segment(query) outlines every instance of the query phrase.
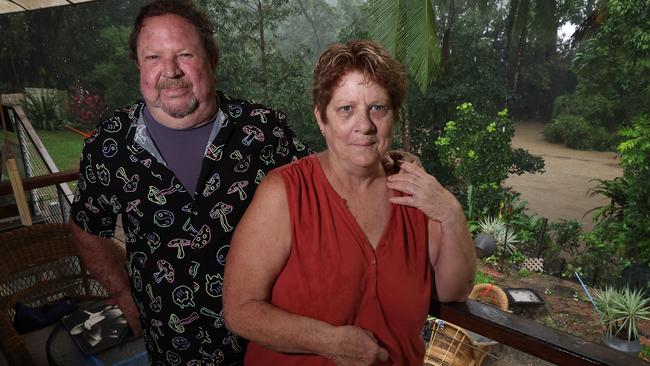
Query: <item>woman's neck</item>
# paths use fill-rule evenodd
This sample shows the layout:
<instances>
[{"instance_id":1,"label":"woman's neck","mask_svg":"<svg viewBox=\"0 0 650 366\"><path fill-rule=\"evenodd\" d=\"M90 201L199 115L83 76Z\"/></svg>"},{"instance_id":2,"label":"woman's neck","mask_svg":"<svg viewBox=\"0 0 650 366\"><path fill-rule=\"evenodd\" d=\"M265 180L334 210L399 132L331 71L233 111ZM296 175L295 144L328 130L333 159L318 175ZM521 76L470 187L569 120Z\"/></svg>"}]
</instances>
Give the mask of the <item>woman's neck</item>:
<instances>
[{"instance_id":1,"label":"woman's neck","mask_svg":"<svg viewBox=\"0 0 650 366\"><path fill-rule=\"evenodd\" d=\"M384 169L380 162L375 166L364 167L353 165L342 159L337 159L327 150L319 153L317 157L321 165L332 186L338 191L351 192L370 189L378 183L384 186L386 174Z\"/></svg>"}]
</instances>

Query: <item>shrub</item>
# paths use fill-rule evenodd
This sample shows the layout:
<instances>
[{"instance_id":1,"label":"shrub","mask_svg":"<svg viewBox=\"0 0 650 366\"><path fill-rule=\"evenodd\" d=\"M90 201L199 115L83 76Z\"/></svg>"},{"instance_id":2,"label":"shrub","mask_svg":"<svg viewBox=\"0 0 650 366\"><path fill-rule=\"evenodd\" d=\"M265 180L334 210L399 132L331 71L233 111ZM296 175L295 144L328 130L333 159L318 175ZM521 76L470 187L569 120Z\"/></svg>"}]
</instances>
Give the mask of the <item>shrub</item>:
<instances>
[{"instance_id":1,"label":"shrub","mask_svg":"<svg viewBox=\"0 0 650 366\"><path fill-rule=\"evenodd\" d=\"M504 201L507 193L501 186L501 182L508 176L508 172L513 162L513 155L510 144L514 131L514 127L505 110L498 113L495 119L478 113L470 103L465 103L457 107L457 120L447 122L441 135L435 141L441 163L452 171L453 176L460 182L460 192L465 191L468 186L473 186L472 202L466 202L472 205L478 217L487 214L496 215L500 203Z\"/></svg>"},{"instance_id":2,"label":"shrub","mask_svg":"<svg viewBox=\"0 0 650 366\"><path fill-rule=\"evenodd\" d=\"M108 110L106 106L98 95L93 95L87 90L82 87L76 87L70 102L70 110L81 127L88 128L92 128L104 117Z\"/></svg>"},{"instance_id":3,"label":"shrub","mask_svg":"<svg viewBox=\"0 0 650 366\"><path fill-rule=\"evenodd\" d=\"M582 117L570 114L561 114L545 126L543 133L546 140L553 143L560 143L564 144L568 147L581 150L605 150L612 149L615 139L607 132L605 128L599 125L591 125Z\"/></svg>"},{"instance_id":4,"label":"shrub","mask_svg":"<svg viewBox=\"0 0 650 366\"><path fill-rule=\"evenodd\" d=\"M46 129L54 129L59 128L62 122L59 113L59 103L57 93L45 92L38 96L27 94L24 106L26 115L35 128Z\"/></svg>"},{"instance_id":5,"label":"shrub","mask_svg":"<svg viewBox=\"0 0 650 366\"><path fill-rule=\"evenodd\" d=\"M521 175L525 173L529 173L533 174L538 173L545 173L545 164L544 160L541 156L530 154L528 151L521 148L518 148L512 151L512 164L509 170L509 174L514 174Z\"/></svg>"}]
</instances>

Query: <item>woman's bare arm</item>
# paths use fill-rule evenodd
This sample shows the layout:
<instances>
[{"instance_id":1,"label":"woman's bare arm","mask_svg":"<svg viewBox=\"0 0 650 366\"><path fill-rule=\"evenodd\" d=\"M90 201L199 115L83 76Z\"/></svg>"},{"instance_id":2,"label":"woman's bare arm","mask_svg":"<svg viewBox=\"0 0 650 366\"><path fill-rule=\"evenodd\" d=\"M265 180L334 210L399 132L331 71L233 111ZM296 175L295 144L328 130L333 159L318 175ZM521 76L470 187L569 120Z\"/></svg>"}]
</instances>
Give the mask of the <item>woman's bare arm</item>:
<instances>
[{"instance_id":1,"label":"woman's bare arm","mask_svg":"<svg viewBox=\"0 0 650 366\"><path fill-rule=\"evenodd\" d=\"M291 232L289 212L284 184L280 176L271 173L264 180L257 190L253 200L237 227L233 237L225 271L223 301L225 318L227 327L239 335L263 346L279 352L317 354L335 359L339 365L371 365L377 360L386 360L387 352L379 346L371 333L360 328L352 326L334 326L318 320L290 313L269 303L271 291L276 279L283 269L291 251Z\"/></svg>"},{"instance_id":2,"label":"woman's bare arm","mask_svg":"<svg viewBox=\"0 0 650 366\"><path fill-rule=\"evenodd\" d=\"M460 204L452 194L447 190L432 176L428 174L421 168L409 163L405 162L400 165L400 173L388 177L387 187L409 194L406 196L390 198L391 202L417 208L421 210L429 219L428 225L429 237L429 254L431 262L434 267L438 300L445 302L464 301L472 288L476 269L476 258L475 251L463 212Z\"/></svg>"}]
</instances>

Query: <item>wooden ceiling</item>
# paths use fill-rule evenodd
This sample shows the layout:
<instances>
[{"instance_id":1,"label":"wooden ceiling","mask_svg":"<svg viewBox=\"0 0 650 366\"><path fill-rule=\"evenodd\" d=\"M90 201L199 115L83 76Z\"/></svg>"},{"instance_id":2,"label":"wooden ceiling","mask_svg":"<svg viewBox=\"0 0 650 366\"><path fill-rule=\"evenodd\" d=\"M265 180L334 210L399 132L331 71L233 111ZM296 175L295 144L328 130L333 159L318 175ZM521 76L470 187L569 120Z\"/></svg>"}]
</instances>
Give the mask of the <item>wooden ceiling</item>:
<instances>
[{"instance_id":1,"label":"wooden ceiling","mask_svg":"<svg viewBox=\"0 0 650 366\"><path fill-rule=\"evenodd\" d=\"M96 0L0 0L0 14L4 13L8 13L41 9L42 8L65 5L69 5L86 2L95 1Z\"/></svg>"}]
</instances>

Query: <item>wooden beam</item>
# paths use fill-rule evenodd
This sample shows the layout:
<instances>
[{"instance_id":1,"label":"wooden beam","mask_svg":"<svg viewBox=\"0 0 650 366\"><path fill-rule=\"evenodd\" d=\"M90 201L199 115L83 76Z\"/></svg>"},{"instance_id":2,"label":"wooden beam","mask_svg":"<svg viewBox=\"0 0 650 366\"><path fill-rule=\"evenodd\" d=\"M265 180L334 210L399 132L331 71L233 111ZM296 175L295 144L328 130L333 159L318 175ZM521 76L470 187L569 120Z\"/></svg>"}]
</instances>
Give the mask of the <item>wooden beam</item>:
<instances>
[{"instance_id":1,"label":"wooden beam","mask_svg":"<svg viewBox=\"0 0 650 366\"><path fill-rule=\"evenodd\" d=\"M38 188L65 183L72 181L76 181L79 177L79 173L78 169L73 169L50 174L38 176L26 179L22 181L22 186L25 191ZM12 194L12 190L10 182L6 181L0 183L0 195Z\"/></svg>"},{"instance_id":2,"label":"wooden beam","mask_svg":"<svg viewBox=\"0 0 650 366\"><path fill-rule=\"evenodd\" d=\"M637 366L648 366L645 362L640 359L595 343L590 342L564 332L543 325L534 321L502 311L490 305L472 300L462 303L432 303L431 313L439 318L492 339L501 343L557 365L578 366L609 366L614 365Z\"/></svg>"}]
</instances>

